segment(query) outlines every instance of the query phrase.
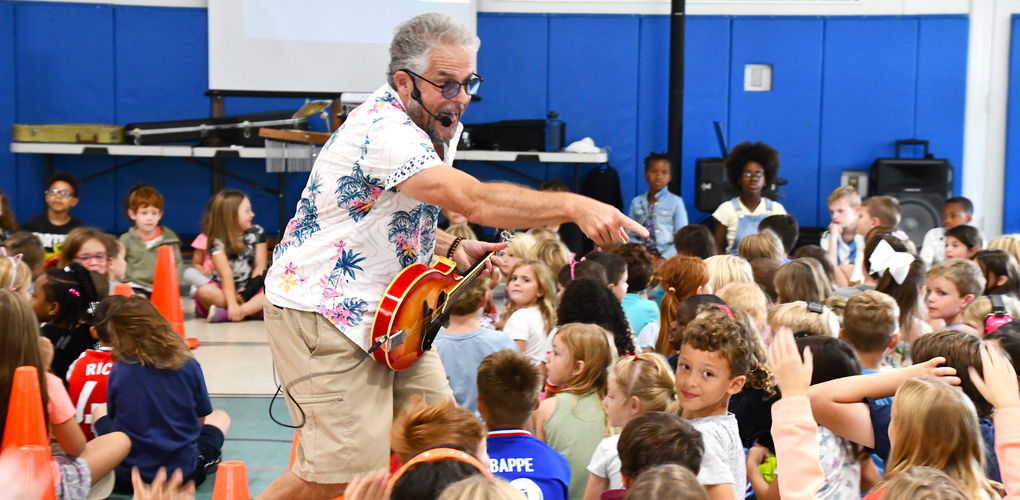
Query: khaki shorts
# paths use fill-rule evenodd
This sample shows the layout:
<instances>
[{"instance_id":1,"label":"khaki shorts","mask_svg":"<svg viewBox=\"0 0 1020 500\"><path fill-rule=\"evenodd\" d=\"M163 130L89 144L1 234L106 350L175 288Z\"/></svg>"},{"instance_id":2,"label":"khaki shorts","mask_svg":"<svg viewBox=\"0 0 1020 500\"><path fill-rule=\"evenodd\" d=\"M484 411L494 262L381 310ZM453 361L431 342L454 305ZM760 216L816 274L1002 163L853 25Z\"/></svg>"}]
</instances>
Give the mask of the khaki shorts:
<instances>
[{"instance_id":1,"label":"khaki shorts","mask_svg":"<svg viewBox=\"0 0 1020 500\"><path fill-rule=\"evenodd\" d=\"M437 353L429 350L412 368L397 372L371 359L365 360L357 369L340 375L322 376L296 384L290 393L300 406L285 398L294 425L305 422L304 426L297 430L300 442L291 471L303 480L319 484L348 483L357 474L388 467L390 452L390 432L394 416L418 394L430 403L454 397ZM364 357L365 351L351 341L324 317L317 313L277 307L265 300L264 313L269 344L280 383L285 387L290 381L309 374L344 370L353 366Z\"/></svg>"}]
</instances>

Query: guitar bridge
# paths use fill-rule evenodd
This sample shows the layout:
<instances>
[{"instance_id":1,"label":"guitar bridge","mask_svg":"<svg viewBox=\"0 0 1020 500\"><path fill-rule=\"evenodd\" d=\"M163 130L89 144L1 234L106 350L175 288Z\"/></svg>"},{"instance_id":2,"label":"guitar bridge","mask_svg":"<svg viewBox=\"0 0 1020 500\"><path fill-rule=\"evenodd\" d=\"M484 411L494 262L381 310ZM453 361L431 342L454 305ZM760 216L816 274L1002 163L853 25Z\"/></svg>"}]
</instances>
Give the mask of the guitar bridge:
<instances>
[{"instance_id":1,"label":"guitar bridge","mask_svg":"<svg viewBox=\"0 0 1020 500\"><path fill-rule=\"evenodd\" d=\"M389 336L386 348L386 351L389 352L403 345L405 341L407 336L405 330L399 330L393 333Z\"/></svg>"}]
</instances>

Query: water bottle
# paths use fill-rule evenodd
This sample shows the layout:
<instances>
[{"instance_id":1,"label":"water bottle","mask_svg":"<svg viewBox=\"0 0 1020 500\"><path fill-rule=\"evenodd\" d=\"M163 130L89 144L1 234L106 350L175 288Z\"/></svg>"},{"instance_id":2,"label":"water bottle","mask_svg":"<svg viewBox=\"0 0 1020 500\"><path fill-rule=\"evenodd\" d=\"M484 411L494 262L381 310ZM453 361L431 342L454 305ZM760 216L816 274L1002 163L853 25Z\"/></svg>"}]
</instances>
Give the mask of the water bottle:
<instances>
[{"instance_id":1,"label":"water bottle","mask_svg":"<svg viewBox=\"0 0 1020 500\"><path fill-rule=\"evenodd\" d=\"M558 114L554 111L549 113L544 127L545 141L545 152L559 152L563 147L563 136L564 122L558 119Z\"/></svg>"}]
</instances>

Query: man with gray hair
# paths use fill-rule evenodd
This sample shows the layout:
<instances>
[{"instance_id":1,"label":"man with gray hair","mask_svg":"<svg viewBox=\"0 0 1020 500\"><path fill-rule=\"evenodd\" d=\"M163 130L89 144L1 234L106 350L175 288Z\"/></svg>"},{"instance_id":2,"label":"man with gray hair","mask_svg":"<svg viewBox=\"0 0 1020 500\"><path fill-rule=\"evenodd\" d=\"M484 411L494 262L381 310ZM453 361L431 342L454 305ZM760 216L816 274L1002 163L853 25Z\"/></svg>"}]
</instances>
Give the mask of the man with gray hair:
<instances>
[{"instance_id":1,"label":"man with gray hair","mask_svg":"<svg viewBox=\"0 0 1020 500\"><path fill-rule=\"evenodd\" d=\"M387 83L350 114L319 154L295 214L277 247L266 280L265 324L276 370L283 386L308 375L323 374L293 385L286 400L300 439L293 467L273 481L259 498L333 499L358 475L388 466L390 430L394 415L417 395L432 403L453 397L438 355L429 351L410 368L397 372L366 358L374 315L387 286L404 267L417 263L429 264L435 255L449 257L462 273L488 253L506 246L459 239L436 229L440 208L463 214L473 223L503 228L526 228L574 222L598 244L625 240L627 229L647 237L645 229L613 207L572 193L540 192L503 183L483 183L451 166L461 130L460 118L482 81L473 68L479 40L457 21L442 14L424 14L399 25L391 45ZM498 272L490 263L487 270L498 278Z\"/></svg>"}]
</instances>

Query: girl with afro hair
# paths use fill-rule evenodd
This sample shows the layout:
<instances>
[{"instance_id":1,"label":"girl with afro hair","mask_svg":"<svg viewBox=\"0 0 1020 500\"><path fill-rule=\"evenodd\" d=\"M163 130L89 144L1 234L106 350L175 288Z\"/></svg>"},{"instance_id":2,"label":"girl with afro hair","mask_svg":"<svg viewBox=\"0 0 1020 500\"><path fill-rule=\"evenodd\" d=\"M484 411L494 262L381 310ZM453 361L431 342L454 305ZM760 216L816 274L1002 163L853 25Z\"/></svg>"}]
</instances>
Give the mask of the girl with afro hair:
<instances>
[{"instance_id":1,"label":"girl with afro hair","mask_svg":"<svg viewBox=\"0 0 1020 500\"><path fill-rule=\"evenodd\" d=\"M735 254L743 237L757 233L759 223L768 216L786 214L784 207L779 203L770 199L763 199L762 190L775 181L780 164L778 152L770 146L761 142L754 143L746 142L734 147L725 160L728 179L740 190L740 195L724 203L712 214L718 223L715 232L715 243L726 252Z\"/></svg>"}]
</instances>

